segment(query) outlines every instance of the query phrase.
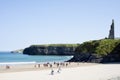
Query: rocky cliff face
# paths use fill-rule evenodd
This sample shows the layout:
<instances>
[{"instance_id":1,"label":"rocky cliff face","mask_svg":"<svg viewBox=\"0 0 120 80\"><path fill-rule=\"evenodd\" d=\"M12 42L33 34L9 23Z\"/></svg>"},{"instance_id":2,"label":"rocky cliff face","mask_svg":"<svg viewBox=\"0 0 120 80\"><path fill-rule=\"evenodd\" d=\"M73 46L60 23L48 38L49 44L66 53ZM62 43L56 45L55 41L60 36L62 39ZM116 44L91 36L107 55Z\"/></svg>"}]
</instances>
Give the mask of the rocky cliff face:
<instances>
[{"instance_id":1,"label":"rocky cliff face","mask_svg":"<svg viewBox=\"0 0 120 80\"><path fill-rule=\"evenodd\" d=\"M85 53L76 53L72 59L68 61L73 62L87 62L98 63L102 63L100 62L104 59L103 58L95 54Z\"/></svg>"},{"instance_id":2,"label":"rocky cliff face","mask_svg":"<svg viewBox=\"0 0 120 80\"><path fill-rule=\"evenodd\" d=\"M113 51L108 54L104 56L100 56L97 54L83 53L76 53L72 59L68 61L73 62L87 62L100 63L107 63L116 62L120 62L120 44L119 44L112 50Z\"/></svg>"},{"instance_id":3,"label":"rocky cliff face","mask_svg":"<svg viewBox=\"0 0 120 80\"><path fill-rule=\"evenodd\" d=\"M73 47L57 46L46 46L48 47L44 46L31 46L29 47L24 49L23 54L34 55L74 55L75 48Z\"/></svg>"}]
</instances>

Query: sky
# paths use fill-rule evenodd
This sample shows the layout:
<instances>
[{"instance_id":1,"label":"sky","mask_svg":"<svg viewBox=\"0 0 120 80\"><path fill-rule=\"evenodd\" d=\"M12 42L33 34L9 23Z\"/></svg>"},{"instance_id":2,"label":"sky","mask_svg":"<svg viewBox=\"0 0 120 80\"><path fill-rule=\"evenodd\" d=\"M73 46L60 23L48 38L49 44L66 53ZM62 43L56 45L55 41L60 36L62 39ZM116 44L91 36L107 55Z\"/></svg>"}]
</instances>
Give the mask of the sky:
<instances>
[{"instance_id":1,"label":"sky","mask_svg":"<svg viewBox=\"0 0 120 80\"><path fill-rule=\"evenodd\" d=\"M120 37L120 0L0 0L0 47L0 51L10 51L19 49L23 49L33 44L55 44L60 43L64 44L64 43L68 44L73 43L81 43L86 41L102 39L103 38L108 37L109 32L111 23L112 23L112 19L114 19L115 25L115 37Z\"/></svg>"}]
</instances>

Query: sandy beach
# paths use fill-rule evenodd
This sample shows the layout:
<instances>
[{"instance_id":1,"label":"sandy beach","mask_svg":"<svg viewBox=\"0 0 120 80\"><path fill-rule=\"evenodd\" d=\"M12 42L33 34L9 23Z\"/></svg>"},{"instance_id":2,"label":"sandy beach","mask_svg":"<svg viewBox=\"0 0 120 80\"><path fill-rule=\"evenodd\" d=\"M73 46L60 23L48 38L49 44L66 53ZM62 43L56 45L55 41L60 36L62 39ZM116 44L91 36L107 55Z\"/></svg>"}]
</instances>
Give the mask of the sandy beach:
<instances>
[{"instance_id":1,"label":"sandy beach","mask_svg":"<svg viewBox=\"0 0 120 80\"><path fill-rule=\"evenodd\" d=\"M24 69L24 70L11 69L11 71L0 72L0 80L119 80L120 78L120 64L101 64L85 63L73 63L71 64L67 67L61 67L61 68L60 72L56 72L59 70L57 69L59 68L55 67L52 68L54 71L53 75L51 75L51 68L43 68L39 69L31 68L31 69L29 68L28 70ZM119 78L117 79L114 78Z\"/></svg>"},{"instance_id":2,"label":"sandy beach","mask_svg":"<svg viewBox=\"0 0 120 80\"><path fill-rule=\"evenodd\" d=\"M38 64L40 63L35 64L37 63L33 64L19 64L5 65L0 65L0 73L13 72L27 71L31 71L35 70L39 71L38 70L54 69L56 69L60 66L62 68L69 68L78 67L87 66L98 65L95 63L84 63L70 62L71 63L67 62L64 62L60 63L48 63L40 64L42 63ZM9 69L7 69L7 66L9 66Z\"/></svg>"}]
</instances>

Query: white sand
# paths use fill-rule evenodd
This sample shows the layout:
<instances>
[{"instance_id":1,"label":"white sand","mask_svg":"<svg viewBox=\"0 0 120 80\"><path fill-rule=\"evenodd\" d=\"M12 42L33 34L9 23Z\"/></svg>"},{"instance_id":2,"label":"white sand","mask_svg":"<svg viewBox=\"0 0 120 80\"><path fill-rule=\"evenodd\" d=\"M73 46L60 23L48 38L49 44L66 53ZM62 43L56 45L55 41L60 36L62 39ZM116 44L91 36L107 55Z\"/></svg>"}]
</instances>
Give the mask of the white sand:
<instances>
[{"instance_id":1,"label":"white sand","mask_svg":"<svg viewBox=\"0 0 120 80\"><path fill-rule=\"evenodd\" d=\"M66 68L62 69L60 73L57 73L57 69L53 70L55 71L54 75L50 75L51 70L47 70L49 69L45 70L33 71L26 71L18 72L14 72L0 73L0 80L107 80L111 78L114 78L120 76L120 64L99 64L101 65L86 66L82 67Z\"/></svg>"}]
</instances>

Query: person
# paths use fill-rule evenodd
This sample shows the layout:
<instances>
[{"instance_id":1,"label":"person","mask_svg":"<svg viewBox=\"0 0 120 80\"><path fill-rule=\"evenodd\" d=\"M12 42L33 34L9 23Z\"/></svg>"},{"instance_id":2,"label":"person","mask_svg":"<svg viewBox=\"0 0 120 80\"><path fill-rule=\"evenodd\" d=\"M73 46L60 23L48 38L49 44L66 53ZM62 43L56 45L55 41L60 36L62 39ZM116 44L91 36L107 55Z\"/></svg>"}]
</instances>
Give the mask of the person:
<instances>
[{"instance_id":1,"label":"person","mask_svg":"<svg viewBox=\"0 0 120 80\"><path fill-rule=\"evenodd\" d=\"M57 63L57 67L59 67L59 65L61 64Z\"/></svg>"},{"instance_id":2,"label":"person","mask_svg":"<svg viewBox=\"0 0 120 80\"><path fill-rule=\"evenodd\" d=\"M10 69L10 66L6 65L6 69Z\"/></svg>"},{"instance_id":3,"label":"person","mask_svg":"<svg viewBox=\"0 0 120 80\"><path fill-rule=\"evenodd\" d=\"M57 71L59 74L61 70L61 67L59 67Z\"/></svg>"},{"instance_id":4,"label":"person","mask_svg":"<svg viewBox=\"0 0 120 80\"><path fill-rule=\"evenodd\" d=\"M52 64L50 64L50 68L52 68Z\"/></svg>"},{"instance_id":5,"label":"person","mask_svg":"<svg viewBox=\"0 0 120 80\"><path fill-rule=\"evenodd\" d=\"M40 64L38 64L39 69L40 68Z\"/></svg>"},{"instance_id":6,"label":"person","mask_svg":"<svg viewBox=\"0 0 120 80\"><path fill-rule=\"evenodd\" d=\"M51 75L54 75L54 70L52 68L51 73Z\"/></svg>"}]
</instances>

